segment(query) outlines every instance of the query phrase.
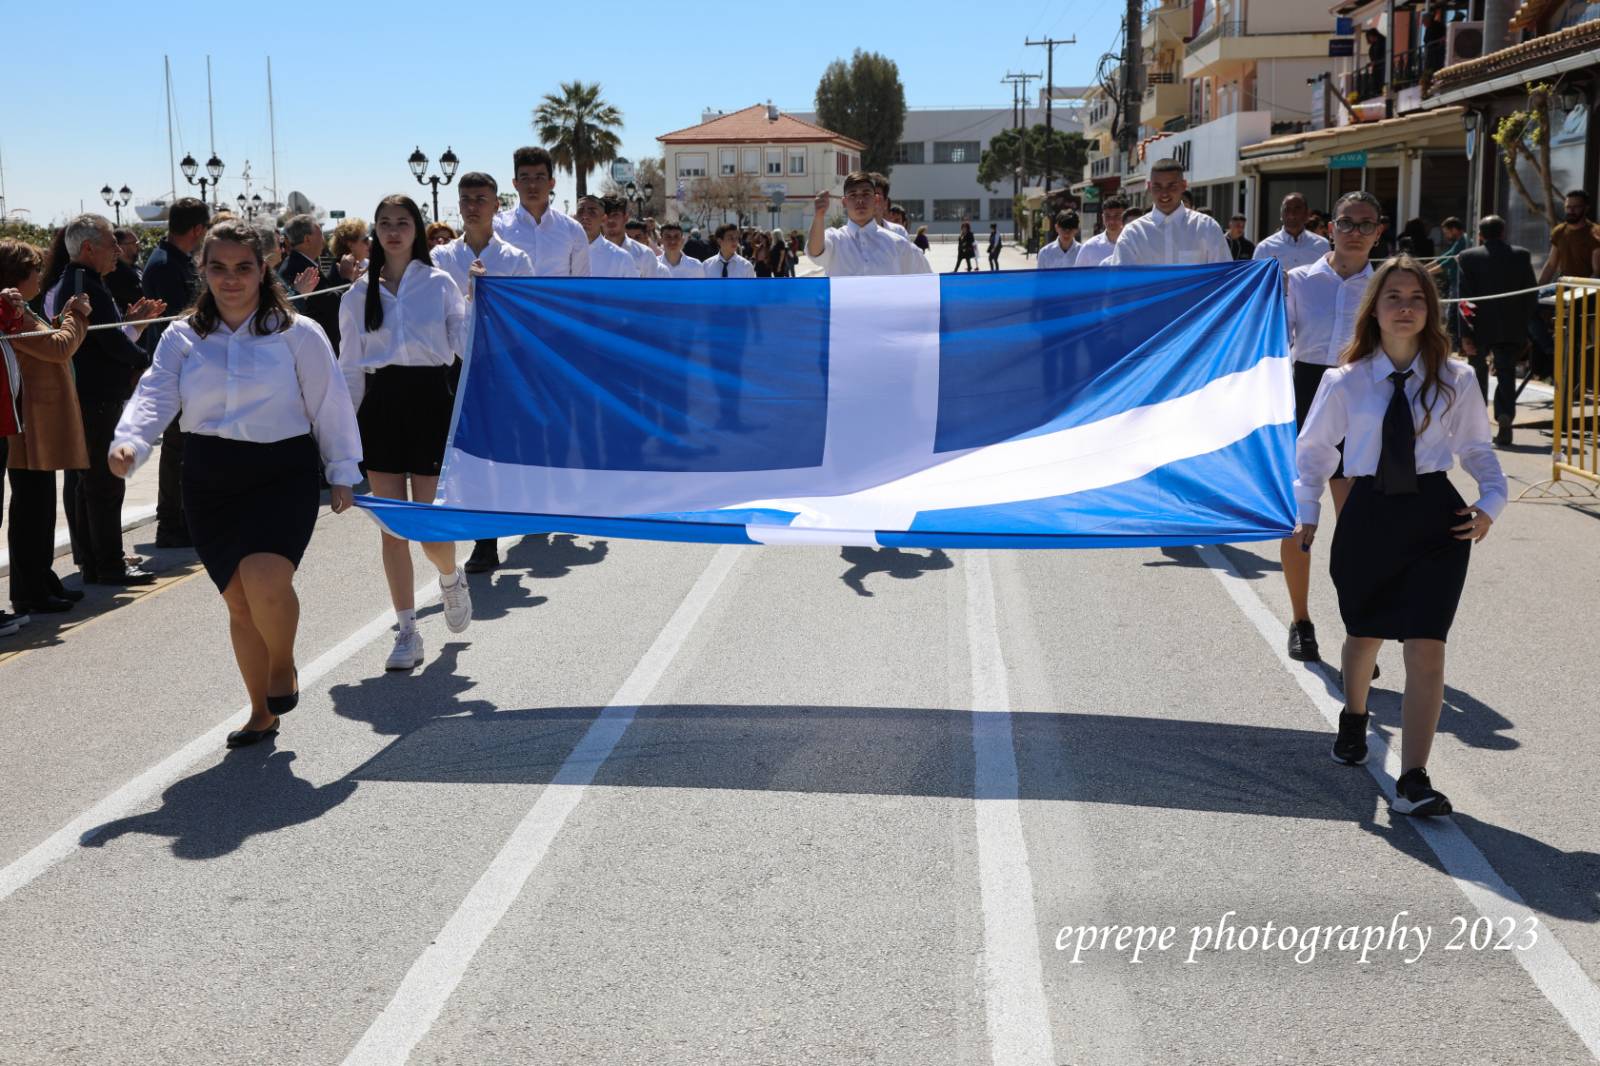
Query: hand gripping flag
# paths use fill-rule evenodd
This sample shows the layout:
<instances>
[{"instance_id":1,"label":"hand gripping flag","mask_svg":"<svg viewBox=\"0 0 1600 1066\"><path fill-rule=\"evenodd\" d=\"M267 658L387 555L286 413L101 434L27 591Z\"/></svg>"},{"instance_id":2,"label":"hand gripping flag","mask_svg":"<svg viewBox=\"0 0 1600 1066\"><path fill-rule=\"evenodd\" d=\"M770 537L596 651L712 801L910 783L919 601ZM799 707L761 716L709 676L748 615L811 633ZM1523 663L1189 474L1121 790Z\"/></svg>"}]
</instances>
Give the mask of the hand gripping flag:
<instances>
[{"instance_id":1,"label":"hand gripping flag","mask_svg":"<svg viewBox=\"0 0 1600 1066\"><path fill-rule=\"evenodd\" d=\"M433 505L364 497L357 501L393 533L412 540L451 541L550 531L680 541L933 547L1093 547L1233 542L1286 537L1293 529L1294 408L1280 268L1267 261L1215 265L866 278L704 281L489 277L476 279L472 331L438 496Z\"/></svg>"}]
</instances>

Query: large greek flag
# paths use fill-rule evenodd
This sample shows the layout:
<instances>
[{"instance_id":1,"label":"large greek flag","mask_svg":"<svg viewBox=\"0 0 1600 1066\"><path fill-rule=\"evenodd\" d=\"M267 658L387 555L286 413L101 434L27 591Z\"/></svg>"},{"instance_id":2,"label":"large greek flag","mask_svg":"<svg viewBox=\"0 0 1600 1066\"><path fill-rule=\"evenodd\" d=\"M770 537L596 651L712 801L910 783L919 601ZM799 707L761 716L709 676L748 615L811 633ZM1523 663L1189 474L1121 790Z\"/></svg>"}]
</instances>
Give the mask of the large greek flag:
<instances>
[{"instance_id":1,"label":"large greek flag","mask_svg":"<svg viewBox=\"0 0 1600 1066\"><path fill-rule=\"evenodd\" d=\"M437 502L431 505L362 498L360 503L396 535L431 542L548 531L681 541L934 547L1086 547L1197 544L1283 537L1293 528L1294 404L1279 267L1267 261L1217 265L840 279L750 280L477 279L470 343Z\"/></svg>"}]
</instances>

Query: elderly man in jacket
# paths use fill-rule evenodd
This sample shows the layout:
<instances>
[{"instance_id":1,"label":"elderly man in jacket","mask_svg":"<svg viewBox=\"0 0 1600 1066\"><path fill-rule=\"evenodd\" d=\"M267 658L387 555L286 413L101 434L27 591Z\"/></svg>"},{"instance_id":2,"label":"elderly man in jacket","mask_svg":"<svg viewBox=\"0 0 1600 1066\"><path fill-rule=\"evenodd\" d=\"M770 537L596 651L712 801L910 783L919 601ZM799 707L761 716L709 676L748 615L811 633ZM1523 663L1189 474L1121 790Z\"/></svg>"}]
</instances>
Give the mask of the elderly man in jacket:
<instances>
[{"instance_id":1,"label":"elderly man in jacket","mask_svg":"<svg viewBox=\"0 0 1600 1066\"><path fill-rule=\"evenodd\" d=\"M1536 280L1528 250L1505 242L1506 222L1493 214L1479 221L1480 246L1463 252L1458 259L1460 299L1471 302L1471 315L1463 315L1462 341L1478 377L1480 387L1487 402L1489 362L1492 358L1497 383L1494 395L1494 412L1498 427L1495 443L1502 447L1511 445L1517 388L1516 367L1527 337L1528 323L1535 309L1536 294L1527 291L1515 296L1500 295L1535 288Z\"/></svg>"}]
</instances>

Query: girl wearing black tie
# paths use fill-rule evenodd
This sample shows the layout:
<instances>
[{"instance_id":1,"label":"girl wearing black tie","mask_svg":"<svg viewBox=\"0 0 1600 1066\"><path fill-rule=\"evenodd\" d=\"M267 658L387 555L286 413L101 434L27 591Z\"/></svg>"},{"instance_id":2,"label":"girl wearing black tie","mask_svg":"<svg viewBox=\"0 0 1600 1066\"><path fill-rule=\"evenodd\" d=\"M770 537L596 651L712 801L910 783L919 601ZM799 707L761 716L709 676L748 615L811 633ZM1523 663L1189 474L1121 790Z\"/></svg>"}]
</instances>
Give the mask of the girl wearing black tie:
<instances>
[{"instance_id":1,"label":"girl wearing black tie","mask_svg":"<svg viewBox=\"0 0 1600 1066\"><path fill-rule=\"evenodd\" d=\"M241 221L224 221L208 231L200 252L201 291L194 307L162 334L149 368L124 409L107 458L112 473L124 478L149 457L154 442L178 413L187 439L182 468L182 500L198 555L228 606L233 649L253 708L247 724L227 737L228 748L256 743L278 733L278 716L294 708L299 695L293 653L300 609L291 581L310 540L320 506L319 466L330 484L333 512L349 509L362 458L355 413L325 334L312 320L296 315L266 262L267 242L261 232Z\"/></svg>"},{"instance_id":2,"label":"girl wearing black tie","mask_svg":"<svg viewBox=\"0 0 1600 1066\"><path fill-rule=\"evenodd\" d=\"M1299 438L1296 489L1300 519L1297 535L1306 551L1315 537L1324 485L1339 464L1338 441L1344 440L1344 470L1354 482L1335 529L1330 566L1346 631L1342 665L1346 699L1332 753L1336 761L1356 766L1367 758L1367 696L1379 648L1384 640L1403 640L1406 678L1402 715L1401 773L1391 805L1398 813L1419 816L1448 815L1451 802L1432 786L1425 768L1442 708L1445 645L1466 578L1471 544L1483 539L1507 502L1507 485L1491 443L1487 416L1470 365L1451 360L1437 292L1421 263L1405 256L1386 261L1372 276L1356 318L1354 337L1336 368L1325 375ZM1469 508L1446 476L1456 460L1477 481L1479 501Z\"/></svg>"}]
</instances>

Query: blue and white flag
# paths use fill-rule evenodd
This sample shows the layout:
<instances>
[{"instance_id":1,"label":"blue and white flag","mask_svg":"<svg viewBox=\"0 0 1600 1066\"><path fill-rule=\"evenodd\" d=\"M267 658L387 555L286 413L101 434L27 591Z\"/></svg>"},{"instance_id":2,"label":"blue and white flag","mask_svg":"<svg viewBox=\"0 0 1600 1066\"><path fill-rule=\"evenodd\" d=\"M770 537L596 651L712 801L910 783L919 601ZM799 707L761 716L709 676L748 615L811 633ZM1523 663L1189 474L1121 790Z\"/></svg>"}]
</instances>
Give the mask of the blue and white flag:
<instances>
[{"instance_id":1,"label":"blue and white flag","mask_svg":"<svg viewBox=\"0 0 1600 1066\"><path fill-rule=\"evenodd\" d=\"M1279 267L1268 261L1215 265L865 278L721 281L477 278L472 334L436 504L360 499L389 531L412 540L453 541L548 531L683 541L924 547L1091 547L1229 542L1285 537L1293 530L1294 404Z\"/></svg>"}]
</instances>

